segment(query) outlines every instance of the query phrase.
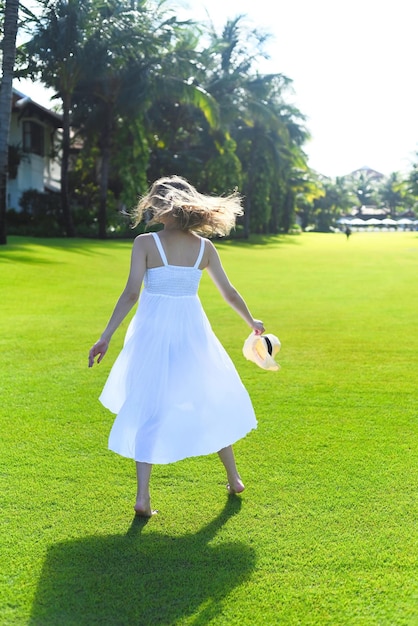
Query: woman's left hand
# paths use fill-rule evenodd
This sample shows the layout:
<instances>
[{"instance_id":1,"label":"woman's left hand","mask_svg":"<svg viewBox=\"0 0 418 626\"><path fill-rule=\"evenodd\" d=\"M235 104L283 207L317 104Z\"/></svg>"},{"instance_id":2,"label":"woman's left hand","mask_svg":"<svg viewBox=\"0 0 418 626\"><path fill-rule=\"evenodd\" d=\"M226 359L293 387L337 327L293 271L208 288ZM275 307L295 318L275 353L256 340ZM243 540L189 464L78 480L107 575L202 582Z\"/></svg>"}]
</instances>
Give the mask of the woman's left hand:
<instances>
[{"instance_id":1,"label":"woman's left hand","mask_svg":"<svg viewBox=\"0 0 418 626\"><path fill-rule=\"evenodd\" d=\"M265 332L265 330L263 322L259 320L256 320L254 319L252 324L251 325L255 334L258 335L260 335Z\"/></svg>"}]
</instances>

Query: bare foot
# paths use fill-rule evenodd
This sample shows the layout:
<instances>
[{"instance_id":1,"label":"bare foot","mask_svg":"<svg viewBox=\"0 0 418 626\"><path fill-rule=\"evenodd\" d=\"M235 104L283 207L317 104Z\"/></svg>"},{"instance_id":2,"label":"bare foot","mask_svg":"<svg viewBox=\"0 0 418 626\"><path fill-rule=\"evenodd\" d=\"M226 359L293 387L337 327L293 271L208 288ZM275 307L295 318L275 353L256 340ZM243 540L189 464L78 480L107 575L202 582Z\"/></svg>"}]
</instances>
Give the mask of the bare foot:
<instances>
[{"instance_id":1,"label":"bare foot","mask_svg":"<svg viewBox=\"0 0 418 626\"><path fill-rule=\"evenodd\" d=\"M158 512L157 510L143 509L135 505L134 508L136 516L140 517L144 517L147 518L157 514Z\"/></svg>"},{"instance_id":2,"label":"bare foot","mask_svg":"<svg viewBox=\"0 0 418 626\"><path fill-rule=\"evenodd\" d=\"M244 491L245 487L242 481L239 478L233 481L230 481L226 486L227 490L230 495L242 493Z\"/></svg>"},{"instance_id":3,"label":"bare foot","mask_svg":"<svg viewBox=\"0 0 418 626\"><path fill-rule=\"evenodd\" d=\"M151 508L149 498L147 501L137 500L137 501L134 507L135 513L137 516L142 517L150 517L155 514L159 511L153 510Z\"/></svg>"}]
</instances>

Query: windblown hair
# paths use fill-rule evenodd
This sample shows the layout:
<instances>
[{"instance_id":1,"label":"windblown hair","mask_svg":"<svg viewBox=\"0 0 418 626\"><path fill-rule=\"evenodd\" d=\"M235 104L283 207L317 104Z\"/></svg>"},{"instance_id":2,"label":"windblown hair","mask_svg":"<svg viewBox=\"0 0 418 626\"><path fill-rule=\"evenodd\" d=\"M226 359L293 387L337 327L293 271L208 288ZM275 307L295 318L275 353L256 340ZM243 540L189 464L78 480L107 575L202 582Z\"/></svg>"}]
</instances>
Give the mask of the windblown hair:
<instances>
[{"instance_id":1,"label":"windblown hair","mask_svg":"<svg viewBox=\"0 0 418 626\"><path fill-rule=\"evenodd\" d=\"M133 213L134 222L133 227L137 226L145 217L148 225L164 223L165 219L170 218L176 219L181 230L195 232L205 236L224 236L230 233L231 229L235 226L236 218L243 214L240 195L236 193L223 197L218 197L200 194L188 181L179 176L171 176L158 179L152 186L148 193L142 197Z\"/></svg>"}]
</instances>

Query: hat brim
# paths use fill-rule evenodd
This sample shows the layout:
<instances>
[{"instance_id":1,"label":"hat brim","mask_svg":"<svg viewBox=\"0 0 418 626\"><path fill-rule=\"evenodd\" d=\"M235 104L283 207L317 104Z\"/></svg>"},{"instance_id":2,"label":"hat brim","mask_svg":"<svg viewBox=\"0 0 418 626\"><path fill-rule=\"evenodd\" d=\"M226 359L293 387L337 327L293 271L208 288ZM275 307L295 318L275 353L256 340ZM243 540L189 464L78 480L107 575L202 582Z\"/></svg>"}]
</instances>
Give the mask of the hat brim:
<instances>
[{"instance_id":1,"label":"hat brim","mask_svg":"<svg viewBox=\"0 0 418 626\"><path fill-rule=\"evenodd\" d=\"M265 336L252 334L244 341L243 354L247 360L253 361L256 365L265 370L274 371L278 371L280 366L269 353L267 345L267 340L271 347L273 342L273 353L276 354L280 349L280 342L277 337L271 335Z\"/></svg>"}]
</instances>

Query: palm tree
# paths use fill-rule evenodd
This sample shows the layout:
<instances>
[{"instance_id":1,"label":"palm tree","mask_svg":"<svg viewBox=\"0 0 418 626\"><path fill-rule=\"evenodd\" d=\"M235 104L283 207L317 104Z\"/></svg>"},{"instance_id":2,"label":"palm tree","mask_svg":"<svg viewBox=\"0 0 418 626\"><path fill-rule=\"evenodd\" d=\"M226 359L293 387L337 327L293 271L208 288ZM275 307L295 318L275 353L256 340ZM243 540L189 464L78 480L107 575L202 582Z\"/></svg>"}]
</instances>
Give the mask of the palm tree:
<instances>
[{"instance_id":1,"label":"palm tree","mask_svg":"<svg viewBox=\"0 0 418 626\"><path fill-rule=\"evenodd\" d=\"M2 49L3 54L2 61L2 75L0 89L0 244L7 244L6 216L6 192L8 161L8 144L10 127L12 92L12 83L16 52L16 40L18 24L19 0L6 0L4 18Z\"/></svg>"},{"instance_id":2,"label":"palm tree","mask_svg":"<svg viewBox=\"0 0 418 626\"><path fill-rule=\"evenodd\" d=\"M302 124L303 116L297 109L285 104L283 96L289 84L289 79L280 75L258 76L248 83L245 101L245 113L234 131L238 144L238 154L242 161L246 177L245 194L251 203L247 208L247 217L246 226L257 232L277 232L281 229L287 231L292 224L298 182L294 172L307 169L306 158L301 148L303 141L307 138L307 133Z\"/></svg>"},{"instance_id":3,"label":"palm tree","mask_svg":"<svg viewBox=\"0 0 418 626\"><path fill-rule=\"evenodd\" d=\"M61 166L61 207L66 235L72 238L75 234L75 230L70 206L68 182L68 175L71 145L71 119L74 93L85 63L84 50L85 31L89 23L89 16L94 7L89 0L60 0L54 1L46 0L44 4L44 13L38 20L35 34L30 41L21 48L27 58L27 66L24 73L33 78L40 78L45 85L52 88L56 91L56 98L60 98L62 102L63 128Z\"/></svg>"},{"instance_id":4,"label":"palm tree","mask_svg":"<svg viewBox=\"0 0 418 626\"><path fill-rule=\"evenodd\" d=\"M412 196L418 199L418 150L415 155L415 160L412 164L412 168L407 178L407 182L409 186L409 190Z\"/></svg>"},{"instance_id":5,"label":"palm tree","mask_svg":"<svg viewBox=\"0 0 418 626\"><path fill-rule=\"evenodd\" d=\"M81 128L88 143L97 145L100 151L99 174L99 202L98 221L100 238L106 238L107 204L112 155L116 148L115 141L122 127L133 125L144 118L147 112L163 103L179 103L200 109L209 124L216 125L216 104L211 96L198 86L184 79L181 73L174 74L173 70L179 69L176 43L180 40L176 19L162 12L152 11L143 3L133 11L130 3L119 2L118 6L104 3L90 34L85 49L90 62L86 64L75 94L75 123ZM181 72L186 72L183 66Z\"/></svg>"},{"instance_id":6,"label":"palm tree","mask_svg":"<svg viewBox=\"0 0 418 626\"><path fill-rule=\"evenodd\" d=\"M296 108L286 105L284 98L292 82L283 74L261 75L254 70L255 61L262 55L266 36L246 28L243 16L239 16L232 20L228 20L220 37L213 30L211 34L211 44L205 52L205 74L202 78L204 87L218 101L223 137L212 134L212 160L216 151L222 152L225 142L232 138L236 144L236 153L242 165L245 206L244 233L247 237L250 230L267 231L271 228L277 230L282 209L294 206L294 194L289 193L292 166L304 167L307 160L300 147L307 137L307 133L303 126L304 117Z\"/></svg>"},{"instance_id":7,"label":"palm tree","mask_svg":"<svg viewBox=\"0 0 418 626\"><path fill-rule=\"evenodd\" d=\"M404 181L400 179L400 176L398 172L392 172L389 176L384 178L379 187L379 195L384 205L388 207L392 216L396 216L397 208L399 207L403 207L404 203L403 193Z\"/></svg>"},{"instance_id":8,"label":"palm tree","mask_svg":"<svg viewBox=\"0 0 418 626\"><path fill-rule=\"evenodd\" d=\"M359 209L359 213L361 213L362 207L365 206L375 205L377 200L377 190L379 181L383 178L383 175L366 167L364 167L353 172L345 177L352 191L357 198Z\"/></svg>"},{"instance_id":9,"label":"palm tree","mask_svg":"<svg viewBox=\"0 0 418 626\"><path fill-rule=\"evenodd\" d=\"M189 80L196 39L177 22L176 18L166 12L163 3L157 7L142 1L124 0L41 0L45 11L38 22L34 36L24 47L28 61L25 74L37 78L56 90L56 96L62 100L63 122L63 136L61 174L62 208L67 236L72 236L74 232L68 192L68 171L70 148L70 126L78 129L87 152L97 147L100 154L97 165L97 178L99 189L98 223L100 237L106 237L106 218L109 182L112 166L112 153L125 151L115 144L122 135L143 143L146 133L140 130L146 112L159 103L179 103L200 110L209 125L216 125L216 103L209 94Z\"/></svg>"},{"instance_id":10,"label":"palm tree","mask_svg":"<svg viewBox=\"0 0 418 626\"><path fill-rule=\"evenodd\" d=\"M415 154L415 161L411 163L411 168L409 172L406 176L404 182L403 180L402 188L404 203L411 209L413 213L417 214L418 204L418 150Z\"/></svg>"}]
</instances>

